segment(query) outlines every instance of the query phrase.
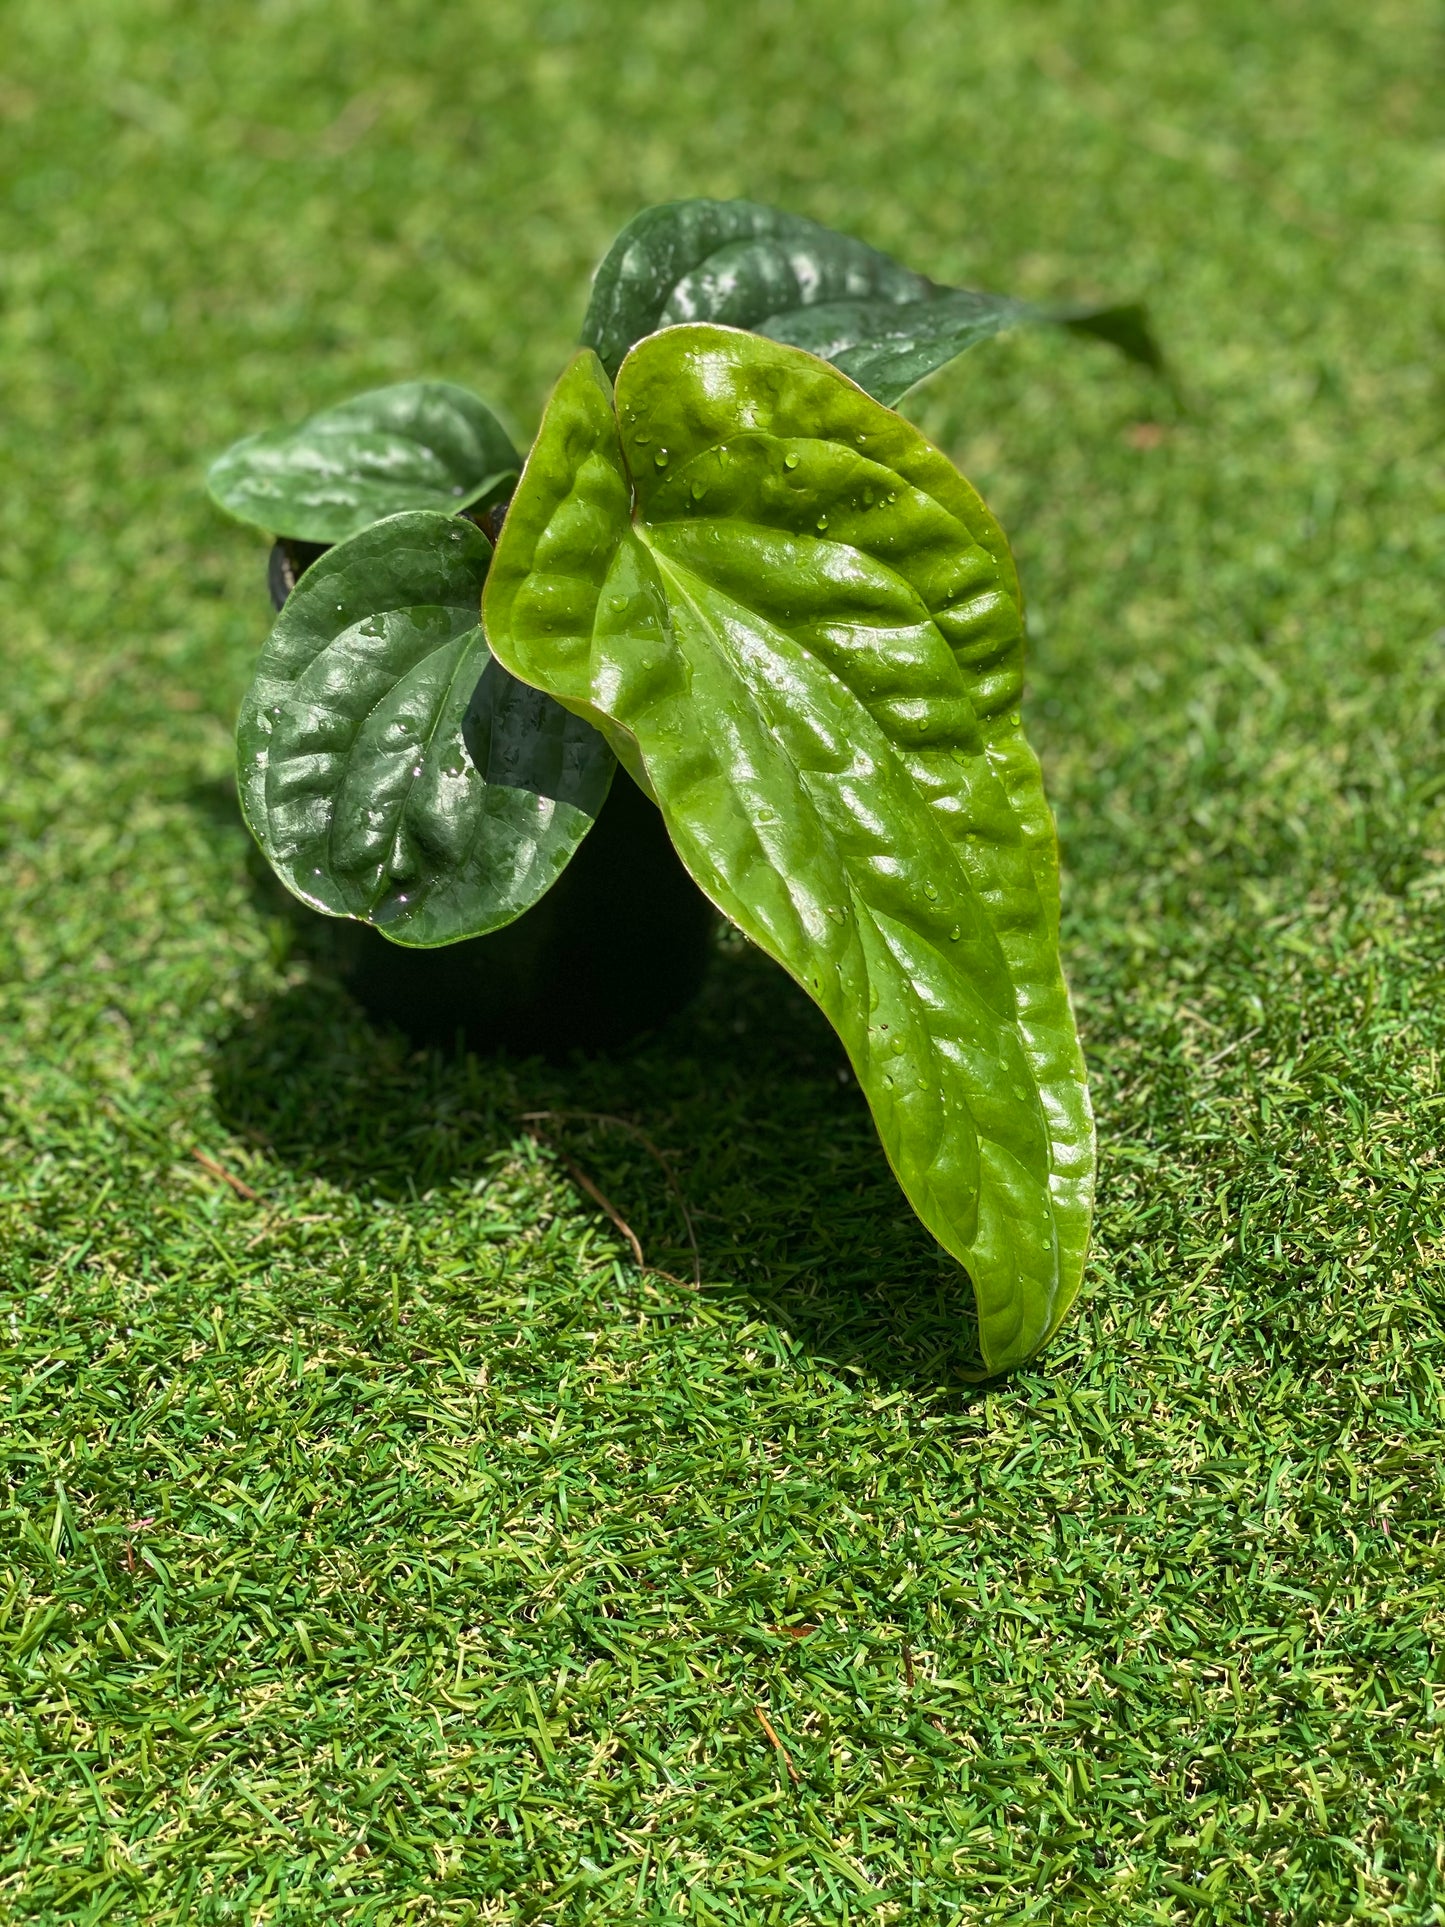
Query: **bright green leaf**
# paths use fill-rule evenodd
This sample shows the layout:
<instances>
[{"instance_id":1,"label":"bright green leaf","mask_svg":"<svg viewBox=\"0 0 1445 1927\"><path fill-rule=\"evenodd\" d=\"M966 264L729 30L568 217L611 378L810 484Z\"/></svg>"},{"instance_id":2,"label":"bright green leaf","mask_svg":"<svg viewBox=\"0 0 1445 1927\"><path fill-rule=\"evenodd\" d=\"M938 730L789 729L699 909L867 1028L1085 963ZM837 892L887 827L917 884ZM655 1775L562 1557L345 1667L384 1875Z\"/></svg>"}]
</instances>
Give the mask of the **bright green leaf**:
<instances>
[{"instance_id":1,"label":"bright green leaf","mask_svg":"<svg viewBox=\"0 0 1445 1927\"><path fill-rule=\"evenodd\" d=\"M558 385L507 518L483 606L492 649L520 677L597 723L658 798L676 848L703 891L812 995L838 1030L872 1108L889 1159L918 1215L973 1277L985 1360L998 1369L1031 1356L1058 1323L1079 1286L1091 1206L1094 1146L1083 1068L1057 952L1055 839L1036 764L1019 729L1022 623L1018 583L1004 537L973 490L916 430L810 354L729 329L693 325L650 336L625 359L614 396L598 358L585 350Z\"/></svg>"},{"instance_id":2,"label":"bright green leaf","mask_svg":"<svg viewBox=\"0 0 1445 1927\"><path fill-rule=\"evenodd\" d=\"M492 662L479 625L479 603L491 553L486 537L469 522L434 512L409 512L373 525L322 556L303 576L277 619L241 711L237 732L239 785L246 819L283 882L316 909L372 922L399 944L430 947L490 931L522 914L554 882L599 813L615 763L599 733Z\"/></svg>"},{"instance_id":3,"label":"bright green leaf","mask_svg":"<svg viewBox=\"0 0 1445 1927\"><path fill-rule=\"evenodd\" d=\"M941 286L874 249L802 217L751 202L697 199L646 208L624 228L598 270L581 340L597 352L609 375L615 375L627 351L650 332L682 324L714 320L790 343L833 362L876 398L889 402L974 344L1017 324L1052 323L1107 340L1131 358L1163 373L1163 360L1141 308L1045 308L1007 297Z\"/></svg>"},{"instance_id":4,"label":"bright green leaf","mask_svg":"<svg viewBox=\"0 0 1445 1927\"><path fill-rule=\"evenodd\" d=\"M211 497L229 514L279 536L323 544L337 543L384 517L410 509L462 510L500 494L516 477L522 461L492 412L467 390L447 382L411 381L371 391L313 415L296 429L253 435L235 444L213 463L207 477Z\"/></svg>"}]
</instances>

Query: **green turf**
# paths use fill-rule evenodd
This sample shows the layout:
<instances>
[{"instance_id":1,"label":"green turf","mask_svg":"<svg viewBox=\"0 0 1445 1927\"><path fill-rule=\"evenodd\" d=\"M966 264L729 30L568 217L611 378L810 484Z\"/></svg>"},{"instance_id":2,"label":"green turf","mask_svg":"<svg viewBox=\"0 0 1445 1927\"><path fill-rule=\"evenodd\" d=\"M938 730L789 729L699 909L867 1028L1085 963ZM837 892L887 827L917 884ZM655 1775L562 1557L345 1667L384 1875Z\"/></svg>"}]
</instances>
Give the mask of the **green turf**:
<instances>
[{"instance_id":1,"label":"green turf","mask_svg":"<svg viewBox=\"0 0 1445 1927\"><path fill-rule=\"evenodd\" d=\"M1441 938L1445 909L1440 38L1414 2L754 0L422 6L419 0L12 0L0 60L0 565L3 587L0 1229L5 1261L0 1514L0 1919L54 1922L1276 1923L1445 1921L1445 1345ZM753 194L851 229L943 278L1042 297L1149 296L1189 412L1100 347L1041 336L982 349L915 397L911 411L980 484L1014 536L1033 613L1032 723L1064 834L1066 951L1093 1073L1103 1156L1098 1238L1079 1315L1033 1372L971 1389L960 1285L911 1222L826 1028L755 952L720 950L703 1004L641 1050L570 1069L414 1057L360 1019L254 876L229 781L229 729L266 621L259 545L207 508L202 464L231 439L374 383L429 373L475 384L528 433L582 316L589 267L637 205L689 192ZM698 1228L703 1290L641 1273L570 1167L602 1186L664 1272L691 1262L665 1172L632 1133L579 1117L525 1127L532 1111L618 1116L664 1147Z\"/></svg>"}]
</instances>

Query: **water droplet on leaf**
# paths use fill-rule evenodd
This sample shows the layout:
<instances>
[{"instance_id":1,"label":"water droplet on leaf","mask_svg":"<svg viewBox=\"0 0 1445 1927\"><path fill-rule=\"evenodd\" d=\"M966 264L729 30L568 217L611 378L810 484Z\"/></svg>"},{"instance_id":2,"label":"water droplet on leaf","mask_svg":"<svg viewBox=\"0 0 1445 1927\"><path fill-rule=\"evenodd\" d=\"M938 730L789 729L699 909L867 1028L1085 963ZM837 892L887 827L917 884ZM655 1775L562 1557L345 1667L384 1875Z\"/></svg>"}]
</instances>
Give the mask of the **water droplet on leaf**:
<instances>
[{"instance_id":1,"label":"water droplet on leaf","mask_svg":"<svg viewBox=\"0 0 1445 1927\"><path fill-rule=\"evenodd\" d=\"M784 457L784 464L789 469L796 469L799 464L799 457L796 452L789 450Z\"/></svg>"},{"instance_id":2,"label":"water droplet on leaf","mask_svg":"<svg viewBox=\"0 0 1445 1927\"><path fill-rule=\"evenodd\" d=\"M819 532L825 531L828 526L828 518L826 514L819 515L816 525Z\"/></svg>"},{"instance_id":3,"label":"water droplet on leaf","mask_svg":"<svg viewBox=\"0 0 1445 1927\"><path fill-rule=\"evenodd\" d=\"M662 468L666 466L669 460L669 451L664 447L658 449L654 457L655 464L658 468Z\"/></svg>"}]
</instances>

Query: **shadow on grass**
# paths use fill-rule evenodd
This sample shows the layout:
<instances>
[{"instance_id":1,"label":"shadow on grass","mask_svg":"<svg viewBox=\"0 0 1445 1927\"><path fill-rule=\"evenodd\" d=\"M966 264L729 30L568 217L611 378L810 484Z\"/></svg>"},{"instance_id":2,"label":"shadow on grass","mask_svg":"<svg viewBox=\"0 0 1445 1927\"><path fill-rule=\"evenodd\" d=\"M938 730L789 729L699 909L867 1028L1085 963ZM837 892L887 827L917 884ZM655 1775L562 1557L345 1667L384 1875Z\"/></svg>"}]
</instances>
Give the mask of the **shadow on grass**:
<instances>
[{"instance_id":1,"label":"shadow on grass","mask_svg":"<svg viewBox=\"0 0 1445 1927\"><path fill-rule=\"evenodd\" d=\"M743 1298L821 1361L898 1386L964 1389L978 1367L970 1288L965 1277L918 1224L887 1167L868 1110L836 1037L815 1007L769 959L731 935L720 936L699 998L662 1028L625 1048L550 1065L540 1059L416 1049L398 1031L370 1023L335 976L332 925L292 906L258 861L252 880L280 944L307 967L293 987L261 1005L215 1047L214 1088L224 1123L296 1171L365 1195L401 1198L484 1177L540 1111L544 1141L594 1181L636 1232L649 1264L690 1281L694 1255L667 1171L638 1133L664 1154L693 1224L703 1289Z\"/></svg>"}]
</instances>

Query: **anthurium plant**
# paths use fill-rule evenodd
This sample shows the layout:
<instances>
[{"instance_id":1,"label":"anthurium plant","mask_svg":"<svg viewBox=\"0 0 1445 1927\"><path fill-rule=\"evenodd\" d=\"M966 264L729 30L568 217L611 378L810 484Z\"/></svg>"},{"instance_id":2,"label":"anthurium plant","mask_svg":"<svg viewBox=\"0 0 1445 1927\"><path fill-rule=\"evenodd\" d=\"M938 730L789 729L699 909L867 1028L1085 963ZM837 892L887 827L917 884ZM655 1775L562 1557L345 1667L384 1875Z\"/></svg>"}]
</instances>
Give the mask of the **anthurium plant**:
<instances>
[{"instance_id":1,"label":"anthurium plant","mask_svg":"<svg viewBox=\"0 0 1445 1927\"><path fill-rule=\"evenodd\" d=\"M490 409L449 382L403 382L237 444L209 472L219 505L279 538L295 576L240 712L237 769L244 816L277 875L317 911L367 921L398 945L433 947L494 932L523 915L559 877L593 825L614 780L634 782L657 806L677 854L703 894L814 998L840 1036L909 1203L972 1279L985 1366L1016 1366L1046 1343L1077 1294L1089 1233L1095 1155L1086 1080L1058 951L1058 854L1039 769L1021 728L1024 627L1020 586L1004 535L970 484L892 405L918 380L1001 328L1041 320L1096 334L1155 366L1159 358L1137 309L1055 310L933 283L856 240L749 202L690 201L646 210L626 228L599 268L577 355L561 376L525 464Z\"/></svg>"}]
</instances>

